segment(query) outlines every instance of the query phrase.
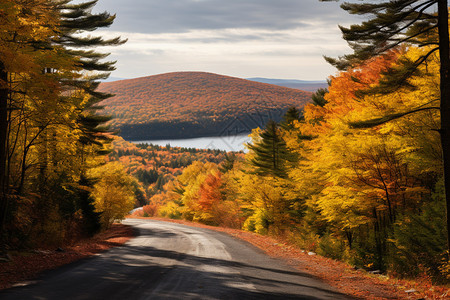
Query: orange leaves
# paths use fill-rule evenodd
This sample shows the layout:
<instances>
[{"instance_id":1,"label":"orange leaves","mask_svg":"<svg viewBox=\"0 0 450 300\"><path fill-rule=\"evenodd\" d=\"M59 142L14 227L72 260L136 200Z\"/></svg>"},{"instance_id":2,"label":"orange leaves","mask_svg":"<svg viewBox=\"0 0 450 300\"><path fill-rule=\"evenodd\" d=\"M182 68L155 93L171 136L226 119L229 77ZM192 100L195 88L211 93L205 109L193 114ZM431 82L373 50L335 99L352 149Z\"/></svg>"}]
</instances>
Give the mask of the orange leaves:
<instances>
[{"instance_id":1,"label":"orange leaves","mask_svg":"<svg viewBox=\"0 0 450 300\"><path fill-rule=\"evenodd\" d=\"M358 68L348 70L348 71L339 73L337 76L331 77L332 84L329 88L329 93L324 96L328 103L325 107L328 119L334 115L342 116L351 111L360 107L360 100L357 100L357 92L363 90L367 89L378 83L382 73L396 61L399 54L398 51L393 51L387 55L374 58Z\"/></svg>"},{"instance_id":2,"label":"orange leaves","mask_svg":"<svg viewBox=\"0 0 450 300\"><path fill-rule=\"evenodd\" d=\"M198 203L201 209L207 212L211 211L216 204L223 200L223 196L220 191L220 188L222 184L221 172L216 173L218 174L209 174L201 185L198 193L199 195Z\"/></svg>"},{"instance_id":3,"label":"orange leaves","mask_svg":"<svg viewBox=\"0 0 450 300\"><path fill-rule=\"evenodd\" d=\"M420 178L432 169L426 166L419 169L421 165L438 165L427 156L437 151L430 151L436 141L431 130L423 129L432 127L438 119L432 114L413 115L369 129L355 130L350 128L349 122L374 118L398 111L403 111L424 105L435 97L436 88L433 84L433 75L410 79L419 87L417 91L399 90L388 95L365 95L357 92L376 86L386 69L395 64L400 55L406 55L413 58L420 49L411 48L406 51L392 51L387 55L374 58L357 68L342 72L331 78L331 85L325 97L326 103L323 107L311 104L305 107L305 122L298 124L297 131L315 138L298 145L305 149L302 153L308 160L289 173L297 183L300 190L307 190L312 194L308 200L309 206L318 208L325 219L344 228L355 228L369 222L374 222L378 212L393 220L397 214L415 207L431 191L423 187ZM434 70L434 64L430 61L428 71ZM423 152L421 148L430 150ZM434 172L439 170L434 166Z\"/></svg>"}]
</instances>

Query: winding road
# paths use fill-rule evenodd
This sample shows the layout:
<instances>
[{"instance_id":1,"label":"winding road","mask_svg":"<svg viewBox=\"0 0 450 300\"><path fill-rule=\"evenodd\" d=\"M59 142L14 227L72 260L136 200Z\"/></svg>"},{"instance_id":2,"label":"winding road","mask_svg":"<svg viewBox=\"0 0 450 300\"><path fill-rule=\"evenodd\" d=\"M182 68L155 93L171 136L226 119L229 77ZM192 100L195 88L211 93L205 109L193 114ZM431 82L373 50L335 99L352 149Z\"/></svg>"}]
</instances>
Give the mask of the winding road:
<instances>
[{"instance_id":1,"label":"winding road","mask_svg":"<svg viewBox=\"0 0 450 300\"><path fill-rule=\"evenodd\" d=\"M39 279L26 286L10 289L0 293L0 299L220 299L351 299L350 297L339 293L331 287L310 275L292 268L280 260L271 258L258 249L247 243L223 233L201 228L195 228L179 224L151 220L129 219L123 222L132 226L139 230L139 235L121 247L114 248L97 256L47 273Z\"/></svg>"}]
</instances>

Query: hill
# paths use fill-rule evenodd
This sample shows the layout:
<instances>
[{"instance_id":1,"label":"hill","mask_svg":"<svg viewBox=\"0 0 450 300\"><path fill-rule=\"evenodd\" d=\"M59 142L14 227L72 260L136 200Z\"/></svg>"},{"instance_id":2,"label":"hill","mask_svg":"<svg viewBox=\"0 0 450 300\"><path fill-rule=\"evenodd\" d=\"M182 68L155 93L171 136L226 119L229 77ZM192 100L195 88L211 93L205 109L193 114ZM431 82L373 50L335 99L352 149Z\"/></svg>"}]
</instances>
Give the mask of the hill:
<instances>
[{"instance_id":1,"label":"hill","mask_svg":"<svg viewBox=\"0 0 450 300\"><path fill-rule=\"evenodd\" d=\"M313 81L295 80L273 79L266 78L262 78L256 77L258 78L247 78L248 80L265 83L286 87L298 89L306 91L314 92L318 90L320 88L328 88L328 83L325 81Z\"/></svg>"},{"instance_id":2,"label":"hill","mask_svg":"<svg viewBox=\"0 0 450 300\"><path fill-rule=\"evenodd\" d=\"M121 131L120 135L127 140L138 140L230 135L250 132L252 128L264 126L269 119L278 121L289 107L294 106L300 109L310 100L312 93L304 91L204 72L175 72L133 79L102 83L99 88L102 92L112 92L115 96L100 103L105 107L105 113L113 116L112 127Z\"/></svg>"}]
</instances>

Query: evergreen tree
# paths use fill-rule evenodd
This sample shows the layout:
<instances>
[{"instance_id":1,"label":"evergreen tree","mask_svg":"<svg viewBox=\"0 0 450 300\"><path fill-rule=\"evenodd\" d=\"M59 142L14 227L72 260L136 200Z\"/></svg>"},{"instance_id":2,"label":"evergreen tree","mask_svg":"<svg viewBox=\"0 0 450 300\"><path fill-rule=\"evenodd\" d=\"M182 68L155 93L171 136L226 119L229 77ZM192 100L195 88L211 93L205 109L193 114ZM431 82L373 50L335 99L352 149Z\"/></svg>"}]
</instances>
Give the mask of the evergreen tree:
<instances>
[{"instance_id":1,"label":"evergreen tree","mask_svg":"<svg viewBox=\"0 0 450 300\"><path fill-rule=\"evenodd\" d=\"M266 129L260 134L261 140L254 144L248 144L249 149L254 152L254 156L251 160L251 164L256 168L256 173L263 176L273 176L283 178L287 177L287 172L286 168L288 163L292 160L291 155L287 149L286 144L282 137L279 129L277 123L273 121L269 121L266 126Z\"/></svg>"},{"instance_id":2,"label":"evergreen tree","mask_svg":"<svg viewBox=\"0 0 450 300\"><path fill-rule=\"evenodd\" d=\"M109 116L100 116L97 112L103 108L97 103L113 95L96 91L99 84L99 79L103 79L108 77L111 71L115 70L114 61L100 61L110 55L107 53L103 53L93 50L99 47L110 46L117 46L127 42L119 37L106 40L101 37L95 36L80 36L79 32L90 32L100 28L108 27L114 22L115 16L105 12L97 14L92 13L93 7L97 4L98 0L90 1L81 3L73 4L71 0L62 1L58 8L61 16L60 30L61 34L54 38L53 42L57 45L64 47L67 53L75 59L82 70L91 72L89 76L78 79L67 80L65 83L74 89L81 89L91 95L88 104L83 108L83 112L80 115L79 122L84 135L79 141L83 144L99 144L108 140L103 133L107 132L108 128L101 125L110 120Z\"/></svg>"},{"instance_id":3,"label":"evergreen tree","mask_svg":"<svg viewBox=\"0 0 450 300\"><path fill-rule=\"evenodd\" d=\"M282 120L280 123L280 127L284 129L284 130L288 130L293 129L293 122L296 121L300 121L301 117L301 112L295 107L290 107L283 116Z\"/></svg>"},{"instance_id":4,"label":"evergreen tree","mask_svg":"<svg viewBox=\"0 0 450 300\"><path fill-rule=\"evenodd\" d=\"M327 102L324 97L328 92L328 89L324 88L319 88L312 96L312 100L314 104L319 106L321 107L325 106L325 105Z\"/></svg>"},{"instance_id":5,"label":"evergreen tree","mask_svg":"<svg viewBox=\"0 0 450 300\"><path fill-rule=\"evenodd\" d=\"M88 102L82 109L77 120L82 133L79 139L81 156L84 157L85 146L96 145L96 151L98 155L106 155L108 151L104 149L103 144L110 141L106 134L109 128L103 124L112 119L108 116L103 116L98 113L103 107L99 106L97 103L113 95L95 91L99 84L99 79L107 78L110 72L115 70L114 61L104 62L100 60L107 57L110 53L103 53L93 50L103 46L117 46L126 42L119 37L113 39L105 40L101 37L89 36L80 37L79 33L93 31L99 28L109 27L113 23L115 16L106 12L98 14L92 14L92 8L98 3L98 0L74 4L69 1L63 1L59 7L62 20L60 26L61 34L52 41L56 44L65 48L68 55L74 57L81 69L91 72L91 76L86 76L80 79L71 79L64 82L72 89L80 89L90 95ZM94 199L86 195L81 187L79 198L81 202L79 204L88 225L88 231L91 233L99 229L100 219L100 214L96 213L92 211L93 203ZM82 166L82 172L79 184L83 187L83 179L85 175L86 166Z\"/></svg>"},{"instance_id":6,"label":"evergreen tree","mask_svg":"<svg viewBox=\"0 0 450 300\"><path fill-rule=\"evenodd\" d=\"M225 160L220 164L219 169L222 173L225 173L233 169L234 165L234 164L237 159L236 155L234 153L228 154L230 153L225 153Z\"/></svg>"},{"instance_id":7,"label":"evergreen tree","mask_svg":"<svg viewBox=\"0 0 450 300\"><path fill-rule=\"evenodd\" d=\"M166 181L164 177L164 174L160 174L162 175L159 175L156 181L154 189L156 191L162 191L163 189L164 184L167 183L164 181Z\"/></svg>"},{"instance_id":8,"label":"evergreen tree","mask_svg":"<svg viewBox=\"0 0 450 300\"><path fill-rule=\"evenodd\" d=\"M368 59L385 53L403 44L412 44L430 50L414 61L403 59L399 61L400 66L394 67L387 71L383 89L388 91L397 86L411 86L408 82L408 78L416 73L418 66L425 63L432 54L439 52L440 62L440 108L433 105L435 99L428 99L428 104L406 112L400 112L375 119L351 124L355 127L360 128L372 127L415 112L430 109L439 109L441 117L441 126L439 130L441 141L444 172L447 218L448 248L450 249L450 102L450 55L448 11L448 0L391 0L389 1L364 1L364 3L343 3L340 7L352 14L370 16L368 20L359 25L353 25L348 28L340 27L344 38L353 49L353 53L343 56L338 59L326 58L330 63L342 70L357 66Z\"/></svg>"}]
</instances>

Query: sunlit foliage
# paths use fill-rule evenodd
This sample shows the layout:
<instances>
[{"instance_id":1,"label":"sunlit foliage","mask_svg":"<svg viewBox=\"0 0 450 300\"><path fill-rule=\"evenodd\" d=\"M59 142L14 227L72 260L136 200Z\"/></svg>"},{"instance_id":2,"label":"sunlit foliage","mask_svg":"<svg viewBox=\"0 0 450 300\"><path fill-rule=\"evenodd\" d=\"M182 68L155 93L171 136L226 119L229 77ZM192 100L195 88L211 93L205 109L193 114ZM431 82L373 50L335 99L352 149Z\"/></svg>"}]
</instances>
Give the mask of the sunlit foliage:
<instances>
[{"instance_id":1,"label":"sunlit foliage","mask_svg":"<svg viewBox=\"0 0 450 300\"><path fill-rule=\"evenodd\" d=\"M292 110L279 127L275 122L264 129L253 129L252 140L244 160L232 163L225 161L222 167L195 162L182 173L168 190L175 196L164 207L164 215L180 217L209 224L220 225L223 214L216 213L220 203L233 203L235 208L228 212L229 217L234 217L241 228L259 233L283 236L304 248L331 257L345 260L357 266L371 270L377 269L403 276L414 276L425 273L437 280L446 280L448 264L442 261L445 256L446 234L441 225L445 220L442 181L442 159L438 132L440 116L433 108L439 101L438 56L430 57L429 63L420 69L422 75L409 78L411 85L380 96L364 92L377 86L384 77L384 71L397 64L400 58L414 60L428 50L412 47L408 49L399 49L369 60L364 64L332 76L328 90L319 91L314 102L306 106L301 116ZM355 129L353 125L358 121L386 116L394 112L407 112L417 108L421 110L367 129Z\"/></svg>"},{"instance_id":2,"label":"sunlit foliage","mask_svg":"<svg viewBox=\"0 0 450 300\"><path fill-rule=\"evenodd\" d=\"M115 17L107 13L99 14L91 13L96 1L73 4L69 1L29 0L8 0L0 2L0 239L0 253L6 244L58 244L69 241L75 236L94 232L97 215L93 213L89 191L91 184L86 177L87 170L102 163L102 154L106 153L108 137L104 123L108 118L96 114L99 108L96 104L109 96L95 91L98 84L97 79L107 77L109 71L114 70L114 62L101 61L109 54L95 52L92 47L119 45L124 42L120 38L106 40L92 36L80 37L84 32L111 25ZM91 226L84 226L92 221Z\"/></svg>"}]
</instances>

